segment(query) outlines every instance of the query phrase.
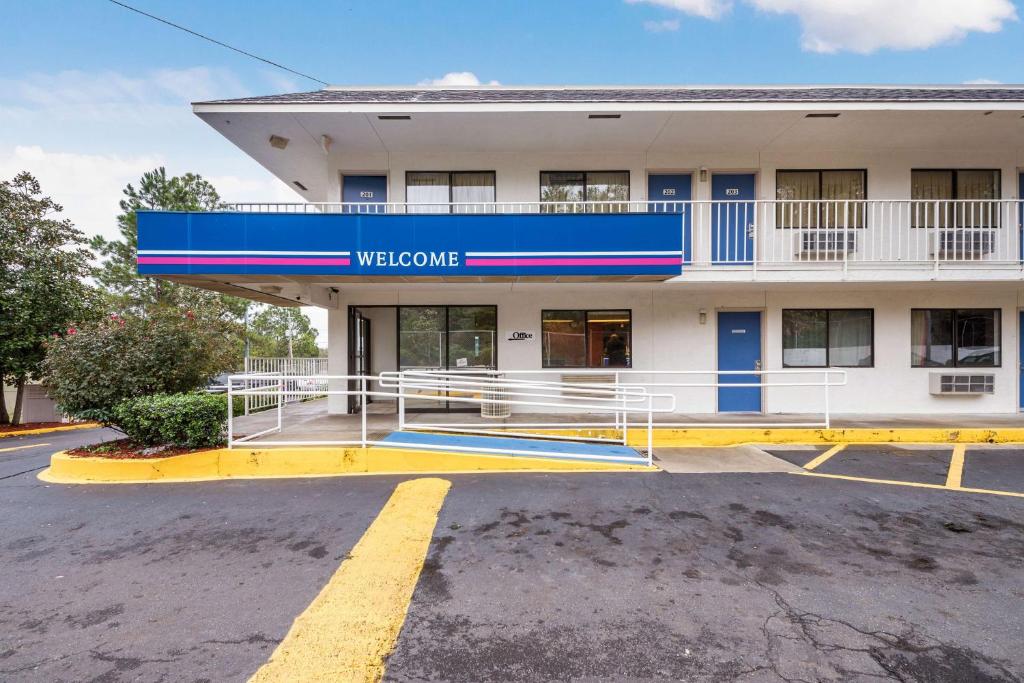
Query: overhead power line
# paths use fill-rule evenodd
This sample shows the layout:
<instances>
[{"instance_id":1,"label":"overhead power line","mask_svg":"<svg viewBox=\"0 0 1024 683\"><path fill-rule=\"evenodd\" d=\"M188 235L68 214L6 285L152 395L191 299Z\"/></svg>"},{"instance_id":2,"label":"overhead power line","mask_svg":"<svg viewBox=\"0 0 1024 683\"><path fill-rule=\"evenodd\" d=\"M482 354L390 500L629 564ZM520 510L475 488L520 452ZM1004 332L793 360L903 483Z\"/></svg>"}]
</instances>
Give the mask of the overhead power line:
<instances>
[{"instance_id":1,"label":"overhead power line","mask_svg":"<svg viewBox=\"0 0 1024 683\"><path fill-rule=\"evenodd\" d=\"M275 67L325 86L330 84L322 80L295 70L273 61L264 58L195 31L170 21L146 12L116 0L109 0L111 3L187 33L220 46Z\"/></svg>"}]
</instances>

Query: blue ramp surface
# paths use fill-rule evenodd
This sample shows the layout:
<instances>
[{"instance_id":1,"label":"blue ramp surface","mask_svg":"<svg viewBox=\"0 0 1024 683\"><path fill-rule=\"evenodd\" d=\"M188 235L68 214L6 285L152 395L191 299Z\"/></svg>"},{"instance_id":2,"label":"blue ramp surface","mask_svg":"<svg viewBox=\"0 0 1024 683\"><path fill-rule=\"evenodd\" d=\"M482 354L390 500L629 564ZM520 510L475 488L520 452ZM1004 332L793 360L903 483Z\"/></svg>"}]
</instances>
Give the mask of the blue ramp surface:
<instances>
[{"instance_id":1,"label":"blue ramp surface","mask_svg":"<svg viewBox=\"0 0 1024 683\"><path fill-rule=\"evenodd\" d=\"M590 443L577 441L561 441L521 438L396 431L384 438L383 442L402 447L416 447L428 449L491 455L519 455L563 459L629 463L646 463L646 459L635 449L623 445Z\"/></svg>"}]
</instances>

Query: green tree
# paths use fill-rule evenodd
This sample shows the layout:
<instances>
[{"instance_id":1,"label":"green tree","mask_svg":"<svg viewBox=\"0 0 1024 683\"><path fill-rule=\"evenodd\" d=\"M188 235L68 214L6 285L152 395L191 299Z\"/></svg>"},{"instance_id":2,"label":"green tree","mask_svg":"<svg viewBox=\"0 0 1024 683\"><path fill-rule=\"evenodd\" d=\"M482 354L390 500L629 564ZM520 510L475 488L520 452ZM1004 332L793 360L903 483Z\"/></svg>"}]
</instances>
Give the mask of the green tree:
<instances>
[{"instance_id":1,"label":"green tree","mask_svg":"<svg viewBox=\"0 0 1024 683\"><path fill-rule=\"evenodd\" d=\"M50 341L42 368L42 377L57 405L71 416L117 425L114 408L124 400L157 394L174 394L192 391L203 386L218 373L231 369L234 361L230 345L225 342L234 332L227 323L168 306L158 306L147 312L146 316L112 316L73 327Z\"/></svg>"},{"instance_id":2,"label":"green tree","mask_svg":"<svg viewBox=\"0 0 1024 683\"><path fill-rule=\"evenodd\" d=\"M298 307L288 307L268 306L257 314L251 321L249 330L250 352L253 356L288 357L318 357L320 353L316 342L317 332L311 325L309 318Z\"/></svg>"},{"instance_id":3,"label":"green tree","mask_svg":"<svg viewBox=\"0 0 1024 683\"><path fill-rule=\"evenodd\" d=\"M137 210L193 211L213 211L223 206L219 195L213 185L199 175L191 173L169 177L164 167L143 174L137 186L130 184L123 190L124 197L120 202L121 212L117 218L120 239L109 240L99 235L92 238L90 245L103 260L92 275L106 294L108 309L122 315L147 315L158 307L173 306L182 311L189 310L200 318L225 323L241 323L253 302L245 299L151 277L140 277L137 272ZM244 327L239 324L229 327L235 331L227 343L232 347L236 366L240 366L244 345Z\"/></svg>"},{"instance_id":4,"label":"green tree","mask_svg":"<svg viewBox=\"0 0 1024 683\"><path fill-rule=\"evenodd\" d=\"M26 381L38 375L45 354L47 338L65 330L72 321L88 316L94 309L92 291L83 281L89 272L90 252L84 246L86 237L67 219L58 218L63 208L42 193L40 183L30 174L22 171L10 181L0 182L0 385L6 380L18 386L13 413L9 414L2 392L0 392L0 423L21 423Z\"/></svg>"}]
</instances>

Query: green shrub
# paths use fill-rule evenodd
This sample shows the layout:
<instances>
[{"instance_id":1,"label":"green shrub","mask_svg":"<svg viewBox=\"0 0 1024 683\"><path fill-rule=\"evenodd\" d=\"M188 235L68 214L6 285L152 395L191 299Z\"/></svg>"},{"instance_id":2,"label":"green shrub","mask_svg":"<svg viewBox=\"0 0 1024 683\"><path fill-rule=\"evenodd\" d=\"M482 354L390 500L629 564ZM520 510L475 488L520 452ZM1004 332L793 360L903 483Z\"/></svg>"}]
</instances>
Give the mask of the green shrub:
<instances>
[{"instance_id":1,"label":"green shrub","mask_svg":"<svg viewBox=\"0 0 1024 683\"><path fill-rule=\"evenodd\" d=\"M201 388L216 374L231 366L230 345L223 325L172 307L160 307L143 316L111 317L69 328L66 334L50 339L41 377L50 395L62 410L73 417L117 425L112 411L121 401L137 397L188 392Z\"/></svg>"},{"instance_id":2,"label":"green shrub","mask_svg":"<svg viewBox=\"0 0 1024 683\"><path fill-rule=\"evenodd\" d=\"M161 394L123 400L114 409L114 420L129 438L146 445L167 445L192 448L207 447L222 445L225 439L227 401L225 396L197 393Z\"/></svg>"}]
</instances>

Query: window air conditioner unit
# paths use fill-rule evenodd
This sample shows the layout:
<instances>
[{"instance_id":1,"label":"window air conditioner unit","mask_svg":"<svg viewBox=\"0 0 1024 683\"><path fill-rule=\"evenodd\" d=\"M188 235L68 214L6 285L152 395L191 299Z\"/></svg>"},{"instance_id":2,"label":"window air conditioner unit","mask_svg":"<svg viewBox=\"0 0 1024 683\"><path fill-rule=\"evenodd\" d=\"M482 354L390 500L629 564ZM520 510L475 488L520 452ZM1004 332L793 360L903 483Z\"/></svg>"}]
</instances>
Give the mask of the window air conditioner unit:
<instances>
[{"instance_id":1,"label":"window air conditioner unit","mask_svg":"<svg viewBox=\"0 0 1024 683\"><path fill-rule=\"evenodd\" d=\"M853 231L846 231L829 229L825 230L805 231L800 233L797 255L814 258L841 258L844 251L848 253L856 252L857 233Z\"/></svg>"},{"instance_id":2,"label":"window air conditioner unit","mask_svg":"<svg viewBox=\"0 0 1024 683\"><path fill-rule=\"evenodd\" d=\"M929 387L931 395L982 395L994 393L994 374L959 374L934 372L929 374Z\"/></svg>"},{"instance_id":3,"label":"window air conditioner unit","mask_svg":"<svg viewBox=\"0 0 1024 683\"><path fill-rule=\"evenodd\" d=\"M937 251L940 258L951 259L955 260L960 259L967 260L979 258L985 254L994 253L996 231L985 229L945 229L937 232L933 238L937 243L933 248L933 257Z\"/></svg>"}]
</instances>

